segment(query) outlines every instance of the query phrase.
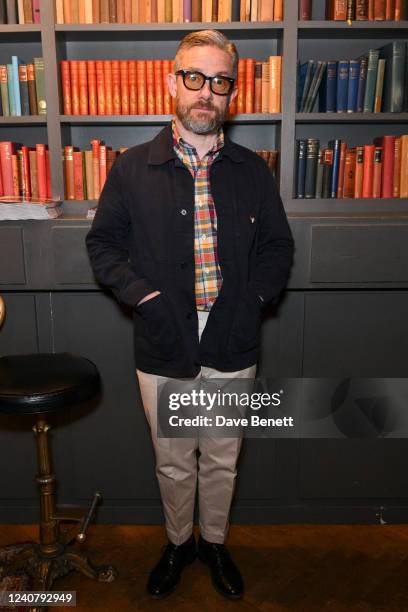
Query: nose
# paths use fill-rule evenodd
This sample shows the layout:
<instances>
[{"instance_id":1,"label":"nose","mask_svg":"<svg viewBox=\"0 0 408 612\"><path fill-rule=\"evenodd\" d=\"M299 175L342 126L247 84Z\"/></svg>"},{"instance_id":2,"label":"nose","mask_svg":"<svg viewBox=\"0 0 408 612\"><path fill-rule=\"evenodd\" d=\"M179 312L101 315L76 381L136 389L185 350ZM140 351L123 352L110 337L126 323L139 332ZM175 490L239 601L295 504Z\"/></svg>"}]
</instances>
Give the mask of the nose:
<instances>
[{"instance_id":1,"label":"nose","mask_svg":"<svg viewBox=\"0 0 408 612\"><path fill-rule=\"evenodd\" d=\"M200 97L206 100L210 99L212 96L212 92L210 88L210 81L208 80L206 80L201 90L200 91Z\"/></svg>"}]
</instances>

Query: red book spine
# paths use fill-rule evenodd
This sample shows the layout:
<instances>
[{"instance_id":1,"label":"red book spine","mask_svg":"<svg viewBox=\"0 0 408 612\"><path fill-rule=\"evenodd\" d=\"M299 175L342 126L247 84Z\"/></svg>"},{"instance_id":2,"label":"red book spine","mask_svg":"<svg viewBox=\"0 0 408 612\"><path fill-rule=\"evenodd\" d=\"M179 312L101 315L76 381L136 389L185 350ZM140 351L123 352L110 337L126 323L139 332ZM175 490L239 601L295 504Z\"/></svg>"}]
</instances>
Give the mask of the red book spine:
<instances>
[{"instance_id":1,"label":"red book spine","mask_svg":"<svg viewBox=\"0 0 408 612\"><path fill-rule=\"evenodd\" d=\"M401 11L403 3L404 2L406 2L406 0L395 0L395 5L394 18L396 21L400 21L401 19Z\"/></svg>"},{"instance_id":2,"label":"red book spine","mask_svg":"<svg viewBox=\"0 0 408 612\"><path fill-rule=\"evenodd\" d=\"M147 114L147 102L146 79L146 60L137 60L137 82L138 104L138 114Z\"/></svg>"},{"instance_id":3,"label":"red book spine","mask_svg":"<svg viewBox=\"0 0 408 612\"><path fill-rule=\"evenodd\" d=\"M237 113L240 114L245 112L245 59L240 58L238 64L238 70L237 85L238 89L237 102Z\"/></svg>"},{"instance_id":4,"label":"red book spine","mask_svg":"<svg viewBox=\"0 0 408 612\"><path fill-rule=\"evenodd\" d=\"M22 193L23 197L30 198L31 196L30 174L29 161L29 146L21 146L22 156Z\"/></svg>"},{"instance_id":5,"label":"red book spine","mask_svg":"<svg viewBox=\"0 0 408 612\"><path fill-rule=\"evenodd\" d=\"M347 19L347 0L334 0L333 19L333 20L338 21L336 20L343 21Z\"/></svg>"},{"instance_id":6,"label":"red book spine","mask_svg":"<svg viewBox=\"0 0 408 612\"><path fill-rule=\"evenodd\" d=\"M312 0L300 0L299 5L299 20L311 20L312 8Z\"/></svg>"},{"instance_id":7,"label":"red book spine","mask_svg":"<svg viewBox=\"0 0 408 612\"><path fill-rule=\"evenodd\" d=\"M345 161L346 147L346 142L341 142L340 151L339 175L338 181L337 198L341 199L343 198L344 186Z\"/></svg>"},{"instance_id":8,"label":"red book spine","mask_svg":"<svg viewBox=\"0 0 408 612\"><path fill-rule=\"evenodd\" d=\"M63 107L63 112L68 115L72 114L71 94L70 69L70 62L66 60L62 60L60 64L61 64L61 79L62 85Z\"/></svg>"},{"instance_id":9,"label":"red book spine","mask_svg":"<svg viewBox=\"0 0 408 612\"><path fill-rule=\"evenodd\" d=\"M382 146L383 151L382 154L382 177L381 198L393 198L393 187L394 165L395 135L386 135L374 142L380 146Z\"/></svg>"},{"instance_id":10,"label":"red book spine","mask_svg":"<svg viewBox=\"0 0 408 612\"><path fill-rule=\"evenodd\" d=\"M119 65L120 71L120 87L121 97L121 115L129 115L130 102L129 101L129 83L128 64L128 60L121 60Z\"/></svg>"},{"instance_id":11,"label":"red book spine","mask_svg":"<svg viewBox=\"0 0 408 612\"><path fill-rule=\"evenodd\" d=\"M45 156L46 178L46 182L47 198L52 198L51 176L50 165L49 151L47 147L46 146L45 152Z\"/></svg>"},{"instance_id":12,"label":"red book spine","mask_svg":"<svg viewBox=\"0 0 408 612\"><path fill-rule=\"evenodd\" d=\"M382 147L376 145L374 152L373 180L373 198L381 198L381 187L382 165Z\"/></svg>"},{"instance_id":13,"label":"red book spine","mask_svg":"<svg viewBox=\"0 0 408 612\"><path fill-rule=\"evenodd\" d=\"M245 63L245 90L246 94L245 101L245 113L254 113L255 82L255 59L250 58L246 58Z\"/></svg>"},{"instance_id":14,"label":"red book spine","mask_svg":"<svg viewBox=\"0 0 408 612\"><path fill-rule=\"evenodd\" d=\"M74 167L74 156L73 158L74 149L72 145L65 145L64 148L64 153L63 157L64 161L64 170L65 192L65 198L69 200L75 199L75 190Z\"/></svg>"},{"instance_id":15,"label":"red book spine","mask_svg":"<svg viewBox=\"0 0 408 612\"><path fill-rule=\"evenodd\" d=\"M96 67L96 73L97 95L98 115L106 115L105 95L104 74L103 61L98 59L95 63Z\"/></svg>"},{"instance_id":16,"label":"red book spine","mask_svg":"<svg viewBox=\"0 0 408 612\"><path fill-rule=\"evenodd\" d=\"M162 72L162 60L158 59L153 61L154 67L154 80L155 102L155 108L156 114L163 115L163 95Z\"/></svg>"},{"instance_id":17,"label":"red book spine","mask_svg":"<svg viewBox=\"0 0 408 612\"><path fill-rule=\"evenodd\" d=\"M111 71L112 93L112 113L116 115L121 115L121 80L120 73L119 60L111 60Z\"/></svg>"},{"instance_id":18,"label":"red book spine","mask_svg":"<svg viewBox=\"0 0 408 612\"><path fill-rule=\"evenodd\" d=\"M20 196L19 181L18 160L17 154L12 154L11 159L12 163L12 167L13 189L13 194L16 198Z\"/></svg>"},{"instance_id":19,"label":"red book spine","mask_svg":"<svg viewBox=\"0 0 408 612\"><path fill-rule=\"evenodd\" d=\"M105 93L105 109L106 115L113 115L113 95L112 72L112 67L111 60L103 60L104 75Z\"/></svg>"},{"instance_id":20,"label":"red book spine","mask_svg":"<svg viewBox=\"0 0 408 612\"><path fill-rule=\"evenodd\" d=\"M93 199L99 200L100 193L99 182L99 154L100 140L96 139L91 140L92 153L92 169L94 192Z\"/></svg>"},{"instance_id":21,"label":"red book spine","mask_svg":"<svg viewBox=\"0 0 408 612\"><path fill-rule=\"evenodd\" d=\"M129 60L128 63L129 87L129 114L137 114L137 87L136 64L136 60Z\"/></svg>"},{"instance_id":22,"label":"red book spine","mask_svg":"<svg viewBox=\"0 0 408 612\"><path fill-rule=\"evenodd\" d=\"M82 152L80 151L74 151L73 154L74 178L74 200L84 200L83 179L83 175Z\"/></svg>"},{"instance_id":23,"label":"red book spine","mask_svg":"<svg viewBox=\"0 0 408 612\"><path fill-rule=\"evenodd\" d=\"M155 113L155 102L154 79L154 73L153 60L146 60L146 83L147 105L147 114L151 115Z\"/></svg>"},{"instance_id":24,"label":"red book spine","mask_svg":"<svg viewBox=\"0 0 408 612\"><path fill-rule=\"evenodd\" d=\"M37 143L35 146L36 150L37 166L38 184L39 198L43 199L47 198L47 183L46 160L46 154L45 156L46 144Z\"/></svg>"},{"instance_id":25,"label":"red book spine","mask_svg":"<svg viewBox=\"0 0 408 612\"><path fill-rule=\"evenodd\" d=\"M1 163L1 156L0 159L0 197L4 195L3 184L2 174Z\"/></svg>"},{"instance_id":26,"label":"red book spine","mask_svg":"<svg viewBox=\"0 0 408 612\"><path fill-rule=\"evenodd\" d=\"M95 60L88 60L87 63L88 87L88 91L89 113L91 115L98 115L97 95L96 74Z\"/></svg>"},{"instance_id":27,"label":"red book spine","mask_svg":"<svg viewBox=\"0 0 408 612\"><path fill-rule=\"evenodd\" d=\"M374 155L375 145L364 145L364 155L363 178L363 189L362 198L372 198L373 188L373 181L374 159Z\"/></svg>"},{"instance_id":28,"label":"red book spine","mask_svg":"<svg viewBox=\"0 0 408 612\"><path fill-rule=\"evenodd\" d=\"M78 63L79 87L80 115L88 115L88 91L87 74L87 70L86 61L80 60Z\"/></svg>"},{"instance_id":29,"label":"red book spine","mask_svg":"<svg viewBox=\"0 0 408 612\"><path fill-rule=\"evenodd\" d=\"M99 149L99 188L101 193L106 179L107 171L107 158L106 149L107 149L106 145L100 144Z\"/></svg>"},{"instance_id":30,"label":"red book spine","mask_svg":"<svg viewBox=\"0 0 408 612\"><path fill-rule=\"evenodd\" d=\"M78 64L78 60L70 60L71 85L71 95L72 115L80 115L79 89L79 83Z\"/></svg>"},{"instance_id":31,"label":"red book spine","mask_svg":"<svg viewBox=\"0 0 408 612\"><path fill-rule=\"evenodd\" d=\"M163 93L163 114L171 114L171 98L168 87L167 80L167 76L170 72L170 60L162 60L162 71Z\"/></svg>"},{"instance_id":32,"label":"red book spine","mask_svg":"<svg viewBox=\"0 0 408 612\"><path fill-rule=\"evenodd\" d=\"M262 62L255 62L254 73L254 113L262 113ZM231 110L231 104L230 107Z\"/></svg>"},{"instance_id":33,"label":"red book spine","mask_svg":"<svg viewBox=\"0 0 408 612\"><path fill-rule=\"evenodd\" d=\"M374 1L376 0L368 0L368 19L371 21L375 20L374 19Z\"/></svg>"},{"instance_id":34,"label":"red book spine","mask_svg":"<svg viewBox=\"0 0 408 612\"><path fill-rule=\"evenodd\" d=\"M3 195L8 196L14 196L13 174L12 167L13 143L10 141L2 141L0 144L0 161L2 177Z\"/></svg>"},{"instance_id":35,"label":"red book spine","mask_svg":"<svg viewBox=\"0 0 408 612\"><path fill-rule=\"evenodd\" d=\"M386 0L386 20L394 20L395 16L395 0Z\"/></svg>"},{"instance_id":36,"label":"red book spine","mask_svg":"<svg viewBox=\"0 0 408 612\"><path fill-rule=\"evenodd\" d=\"M395 138L394 159L394 163L393 186L393 196L397 198L400 196L400 175L401 153L401 140L400 136Z\"/></svg>"},{"instance_id":37,"label":"red book spine","mask_svg":"<svg viewBox=\"0 0 408 612\"><path fill-rule=\"evenodd\" d=\"M356 149L355 172L355 198L362 198L363 182L364 155L364 146L357 146Z\"/></svg>"},{"instance_id":38,"label":"red book spine","mask_svg":"<svg viewBox=\"0 0 408 612\"><path fill-rule=\"evenodd\" d=\"M385 20L386 16L386 1L384 0L374 0L374 20Z\"/></svg>"}]
</instances>

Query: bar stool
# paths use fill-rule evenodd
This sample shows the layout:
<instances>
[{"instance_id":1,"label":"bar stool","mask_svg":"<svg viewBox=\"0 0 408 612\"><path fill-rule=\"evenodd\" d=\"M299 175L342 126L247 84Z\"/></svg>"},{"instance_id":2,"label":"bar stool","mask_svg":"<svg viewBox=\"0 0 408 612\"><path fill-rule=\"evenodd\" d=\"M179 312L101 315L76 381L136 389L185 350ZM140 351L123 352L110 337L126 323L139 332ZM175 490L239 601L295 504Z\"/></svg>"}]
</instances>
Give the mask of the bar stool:
<instances>
[{"instance_id":1,"label":"bar stool","mask_svg":"<svg viewBox=\"0 0 408 612\"><path fill-rule=\"evenodd\" d=\"M39 544L34 542L22 550L18 555L7 567L8 572L24 568L34 579L33 591L49 591L54 580L74 569L80 571L87 576L102 582L111 582L117 575L116 569L109 565L99 566L93 565L87 555L68 545L73 541L82 542L86 539L86 531L101 497L99 491L95 494L89 509L71 507L68 512L56 507L55 496L55 477L52 471L52 464L48 436L50 428L46 415L63 411L69 406L75 406L96 396L100 389L100 377L96 366L89 360L69 353L49 354L40 353L27 355L5 356L0 358L0 412L36 421L32 427L36 440L38 468L37 482L39 487L40 505ZM65 532L60 529L60 521L78 523ZM0 295L0 328L5 316L5 305ZM33 607L31 611L45 609Z\"/></svg>"}]
</instances>

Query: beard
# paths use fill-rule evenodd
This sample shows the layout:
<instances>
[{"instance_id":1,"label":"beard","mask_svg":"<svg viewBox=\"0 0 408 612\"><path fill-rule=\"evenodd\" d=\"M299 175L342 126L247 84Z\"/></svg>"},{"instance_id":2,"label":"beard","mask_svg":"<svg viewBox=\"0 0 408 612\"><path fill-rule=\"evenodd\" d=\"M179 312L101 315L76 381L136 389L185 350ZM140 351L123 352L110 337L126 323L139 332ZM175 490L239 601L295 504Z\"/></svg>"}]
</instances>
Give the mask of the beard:
<instances>
[{"instance_id":1,"label":"beard","mask_svg":"<svg viewBox=\"0 0 408 612\"><path fill-rule=\"evenodd\" d=\"M215 107L210 103L197 102L190 105L184 105L177 99L175 110L177 116L184 128L197 134L207 134L216 132L222 125L225 121L228 108L228 103L223 110ZM204 112L199 112L199 108L210 110L212 113Z\"/></svg>"}]
</instances>

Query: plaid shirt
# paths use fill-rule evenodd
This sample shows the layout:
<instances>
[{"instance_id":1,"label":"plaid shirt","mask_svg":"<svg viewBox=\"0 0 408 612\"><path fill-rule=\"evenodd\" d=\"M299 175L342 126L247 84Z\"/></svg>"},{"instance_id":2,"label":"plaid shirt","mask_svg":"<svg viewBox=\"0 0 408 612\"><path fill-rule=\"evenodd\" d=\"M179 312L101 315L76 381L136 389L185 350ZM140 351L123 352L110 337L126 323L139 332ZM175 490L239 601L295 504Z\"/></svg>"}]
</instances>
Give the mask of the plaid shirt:
<instances>
[{"instance_id":1,"label":"plaid shirt","mask_svg":"<svg viewBox=\"0 0 408 612\"><path fill-rule=\"evenodd\" d=\"M222 277L217 254L217 220L215 207L211 192L210 179L210 167L219 153L224 144L224 134L222 128L219 130L215 144L200 161L195 147L183 140L179 133L174 118L172 122L173 144L174 150L179 158L189 170L194 180L194 248L195 268L195 293L197 310L209 311L217 297L222 284Z\"/></svg>"}]
</instances>

